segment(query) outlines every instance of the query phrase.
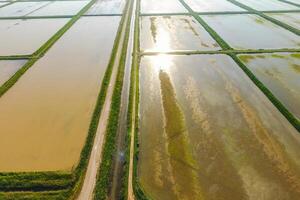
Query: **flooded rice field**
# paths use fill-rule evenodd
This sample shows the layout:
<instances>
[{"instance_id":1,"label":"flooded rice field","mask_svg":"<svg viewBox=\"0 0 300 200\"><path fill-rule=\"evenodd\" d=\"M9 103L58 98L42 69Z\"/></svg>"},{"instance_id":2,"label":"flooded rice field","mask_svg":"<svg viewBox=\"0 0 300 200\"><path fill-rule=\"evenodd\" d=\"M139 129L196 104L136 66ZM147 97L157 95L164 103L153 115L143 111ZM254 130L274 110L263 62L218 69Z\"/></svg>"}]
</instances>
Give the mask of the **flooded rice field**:
<instances>
[{"instance_id":1,"label":"flooded rice field","mask_svg":"<svg viewBox=\"0 0 300 200\"><path fill-rule=\"evenodd\" d=\"M0 60L0 86L6 82L12 76L28 61L26 60Z\"/></svg>"},{"instance_id":2,"label":"flooded rice field","mask_svg":"<svg viewBox=\"0 0 300 200\"><path fill-rule=\"evenodd\" d=\"M299 5L300 7L300 1L298 0L288 0L288 2L291 2Z\"/></svg>"},{"instance_id":3,"label":"flooded rice field","mask_svg":"<svg viewBox=\"0 0 300 200\"><path fill-rule=\"evenodd\" d=\"M86 14L94 15L101 14L122 14L125 4L125 0L98 0L87 12Z\"/></svg>"},{"instance_id":4,"label":"flooded rice field","mask_svg":"<svg viewBox=\"0 0 300 200\"><path fill-rule=\"evenodd\" d=\"M51 3L50 1L41 1L39 2L17 2L7 6L0 8L0 17L19 17L27 15Z\"/></svg>"},{"instance_id":5,"label":"flooded rice field","mask_svg":"<svg viewBox=\"0 0 300 200\"><path fill-rule=\"evenodd\" d=\"M165 0L161 1L153 0L141 0L141 13L180 13L184 12L187 13L187 11L181 3L177 0Z\"/></svg>"},{"instance_id":6,"label":"flooded rice field","mask_svg":"<svg viewBox=\"0 0 300 200\"><path fill-rule=\"evenodd\" d=\"M173 50L216 50L220 49L219 45L212 38L200 24L193 18L189 16L154 16L150 17L142 17L140 26L141 30L141 49L148 51L157 51L161 52Z\"/></svg>"},{"instance_id":7,"label":"flooded rice field","mask_svg":"<svg viewBox=\"0 0 300 200\"><path fill-rule=\"evenodd\" d=\"M290 4L286 3L277 0L273 1L275 0L238 0L239 2L248 6L256 10L262 11L279 10L298 10L299 8Z\"/></svg>"},{"instance_id":8,"label":"flooded rice field","mask_svg":"<svg viewBox=\"0 0 300 200\"><path fill-rule=\"evenodd\" d=\"M0 2L0 7L8 3L5 2Z\"/></svg>"},{"instance_id":9,"label":"flooded rice field","mask_svg":"<svg viewBox=\"0 0 300 200\"><path fill-rule=\"evenodd\" d=\"M196 12L215 12L234 11L245 11L245 10L233 4L226 0L208 0L210 1L204 0L186 0L186 3Z\"/></svg>"},{"instance_id":10,"label":"flooded rice field","mask_svg":"<svg viewBox=\"0 0 300 200\"><path fill-rule=\"evenodd\" d=\"M0 125L1 129L0 152L0 171L37 171L60 170L69 170L76 165L87 135L90 122L101 84L108 62L120 19L120 17L83 17L78 21L55 43L53 47L24 74L13 87L0 98Z\"/></svg>"},{"instance_id":11,"label":"flooded rice field","mask_svg":"<svg viewBox=\"0 0 300 200\"><path fill-rule=\"evenodd\" d=\"M61 28L67 23L69 19L63 18L59 19L39 19L21 20L15 19L17 20L0 20L0 31L1 35L0 40L0 55L4 56L13 55L17 55L32 54L57 32Z\"/></svg>"},{"instance_id":12,"label":"flooded rice field","mask_svg":"<svg viewBox=\"0 0 300 200\"><path fill-rule=\"evenodd\" d=\"M66 15L74 15L78 13L89 1L85 1L82 0L78 1L56 1L52 2L48 5L30 14L30 16L47 16Z\"/></svg>"},{"instance_id":13,"label":"flooded rice field","mask_svg":"<svg viewBox=\"0 0 300 200\"><path fill-rule=\"evenodd\" d=\"M298 13L280 13L266 14L269 15L271 17L276 19L289 25L300 30L300 12Z\"/></svg>"},{"instance_id":14,"label":"flooded rice field","mask_svg":"<svg viewBox=\"0 0 300 200\"><path fill-rule=\"evenodd\" d=\"M300 195L300 135L233 61L227 55L204 55L182 56L160 55L154 56L142 57L140 68L140 114L138 178L147 195L154 199L161 199L168 200L183 199L240 200L245 199L284 200L296 200Z\"/></svg>"},{"instance_id":15,"label":"flooded rice field","mask_svg":"<svg viewBox=\"0 0 300 200\"><path fill-rule=\"evenodd\" d=\"M289 111L295 115L300 120L300 60L300 54L274 53L272 54L263 54L243 55L239 56L244 63L253 73L266 87L270 89L273 94L287 107Z\"/></svg>"},{"instance_id":16,"label":"flooded rice field","mask_svg":"<svg viewBox=\"0 0 300 200\"><path fill-rule=\"evenodd\" d=\"M271 49L294 48L300 48L300 38L296 35L256 15L244 14L240 15L228 15L224 16L220 15L216 15L202 16L203 19L231 46L237 49ZM241 27L243 28L236 28Z\"/></svg>"}]
</instances>

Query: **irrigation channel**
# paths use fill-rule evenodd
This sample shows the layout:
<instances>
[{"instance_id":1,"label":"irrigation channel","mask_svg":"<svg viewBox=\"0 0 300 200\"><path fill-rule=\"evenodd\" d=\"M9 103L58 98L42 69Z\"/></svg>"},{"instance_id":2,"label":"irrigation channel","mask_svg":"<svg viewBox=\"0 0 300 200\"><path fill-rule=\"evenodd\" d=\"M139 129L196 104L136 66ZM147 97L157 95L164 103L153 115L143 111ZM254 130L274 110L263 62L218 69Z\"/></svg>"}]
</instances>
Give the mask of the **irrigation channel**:
<instances>
[{"instance_id":1,"label":"irrigation channel","mask_svg":"<svg viewBox=\"0 0 300 200\"><path fill-rule=\"evenodd\" d=\"M120 191L122 184L121 180L124 172L123 167L124 161L125 139L127 131L127 113L129 92L131 63L132 57L134 25L134 20L132 20L133 15L131 15L132 11L131 1L135 4L135 0L130 0L129 1L127 10L124 11L125 19L122 25L120 40L117 47L117 51L110 82L102 112L100 118L88 166L84 181L80 192L77 199L80 200L84 200L93 199L97 176L97 173L101 163L102 153L105 135L111 109L113 93L117 77L118 69L121 65L121 61L124 45L127 45L127 50L125 68L124 81L122 90L120 111L119 115L117 136L116 141L116 149L113 164L113 171L111 181L111 185L109 193L110 199L119 199ZM128 22L130 19L129 40L126 40L126 31L128 31Z\"/></svg>"}]
</instances>

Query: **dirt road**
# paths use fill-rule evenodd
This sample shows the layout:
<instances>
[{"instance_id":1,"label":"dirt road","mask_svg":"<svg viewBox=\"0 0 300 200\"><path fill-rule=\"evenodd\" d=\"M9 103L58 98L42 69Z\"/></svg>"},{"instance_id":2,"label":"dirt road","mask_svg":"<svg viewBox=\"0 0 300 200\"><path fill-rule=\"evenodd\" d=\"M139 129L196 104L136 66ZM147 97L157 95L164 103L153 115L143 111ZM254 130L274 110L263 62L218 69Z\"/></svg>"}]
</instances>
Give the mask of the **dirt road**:
<instances>
[{"instance_id":1,"label":"dirt road","mask_svg":"<svg viewBox=\"0 0 300 200\"><path fill-rule=\"evenodd\" d=\"M128 18L128 10L124 11L125 19L121 30L120 41L118 46L112 73L105 100L101 114L92 150L87 169L84 181L80 192L78 196L77 200L91 200L93 197L93 193L96 183L97 174L101 161L101 157L107 125L109 116L112 97L113 92L118 70L120 58L122 52L122 48L125 36L125 31Z\"/></svg>"}]
</instances>

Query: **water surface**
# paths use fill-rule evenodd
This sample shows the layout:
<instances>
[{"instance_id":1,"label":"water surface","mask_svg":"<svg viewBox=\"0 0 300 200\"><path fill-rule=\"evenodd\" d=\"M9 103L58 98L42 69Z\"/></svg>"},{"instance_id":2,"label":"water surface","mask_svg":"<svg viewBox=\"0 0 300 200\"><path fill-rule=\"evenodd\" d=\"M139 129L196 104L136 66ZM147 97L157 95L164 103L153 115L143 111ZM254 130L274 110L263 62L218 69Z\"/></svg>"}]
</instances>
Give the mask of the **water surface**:
<instances>
[{"instance_id":1,"label":"water surface","mask_svg":"<svg viewBox=\"0 0 300 200\"><path fill-rule=\"evenodd\" d=\"M290 112L300 119L300 54L277 53L275 54L263 54L243 55L239 56L246 65L262 83L264 83L267 88L287 107Z\"/></svg>"},{"instance_id":2,"label":"water surface","mask_svg":"<svg viewBox=\"0 0 300 200\"><path fill-rule=\"evenodd\" d=\"M6 82L12 76L28 61L26 60L0 60L0 86Z\"/></svg>"},{"instance_id":3,"label":"water surface","mask_svg":"<svg viewBox=\"0 0 300 200\"><path fill-rule=\"evenodd\" d=\"M96 15L99 14L122 14L125 4L126 3L125 0L99 0L85 13L88 14Z\"/></svg>"},{"instance_id":4,"label":"water surface","mask_svg":"<svg viewBox=\"0 0 300 200\"><path fill-rule=\"evenodd\" d=\"M69 19L63 18L65 19L41 19L19 20L0 20L0 31L1 35L0 40L0 55L13 55L32 54L37 50L61 28L67 23Z\"/></svg>"},{"instance_id":5,"label":"water surface","mask_svg":"<svg viewBox=\"0 0 300 200\"><path fill-rule=\"evenodd\" d=\"M275 0L238 0L239 2L248 6L254 9L261 11L279 10L295 10L300 9L290 4L285 3L277 0L273 1Z\"/></svg>"},{"instance_id":6,"label":"water surface","mask_svg":"<svg viewBox=\"0 0 300 200\"><path fill-rule=\"evenodd\" d=\"M210 1L204 0L186 0L185 2L196 12L215 12L234 11L245 11L245 10L233 4L226 0L208 0Z\"/></svg>"},{"instance_id":7,"label":"water surface","mask_svg":"<svg viewBox=\"0 0 300 200\"><path fill-rule=\"evenodd\" d=\"M170 16L156 17L141 17L141 47L143 50L163 52L173 50L217 50L221 48L218 45L206 31L194 18L187 16Z\"/></svg>"},{"instance_id":8,"label":"water surface","mask_svg":"<svg viewBox=\"0 0 300 200\"><path fill-rule=\"evenodd\" d=\"M139 138L140 142L138 170L139 180L148 195L155 199L173 200L178 199L185 199L240 200L244 199L259 200L296 200L300 195L300 135L236 64L227 55L203 55L181 56L160 55L143 57L140 66L140 128Z\"/></svg>"},{"instance_id":9,"label":"water surface","mask_svg":"<svg viewBox=\"0 0 300 200\"><path fill-rule=\"evenodd\" d=\"M174 13L183 12L187 12L187 11L181 3L177 0L165 0L161 1L153 0L141 0L141 13Z\"/></svg>"},{"instance_id":10,"label":"water surface","mask_svg":"<svg viewBox=\"0 0 300 200\"><path fill-rule=\"evenodd\" d=\"M0 8L0 17L20 17L28 14L34 11L39 9L44 6L45 6L51 2L47 1L42 1L40 2L17 2L7 6Z\"/></svg>"},{"instance_id":11,"label":"water surface","mask_svg":"<svg viewBox=\"0 0 300 200\"><path fill-rule=\"evenodd\" d=\"M0 171L37 171L60 170L69 170L76 165L87 135L90 122L104 74L107 66L120 18L121 17L83 17L78 21L55 43L53 47L24 74L13 87L0 98L0 125L1 129L0 152Z\"/></svg>"},{"instance_id":12,"label":"water surface","mask_svg":"<svg viewBox=\"0 0 300 200\"><path fill-rule=\"evenodd\" d=\"M46 16L65 15L75 15L90 1L85 1L82 0L78 1L55 1L48 5L30 14L30 16Z\"/></svg>"},{"instance_id":13,"label":"water surface","mask_svg":"<svg viewBox=\"0 0 300 200\"><path fill-rule=\"evenodd\" d=\"M200 16L231 46L237 49L267 49L296 48L300 48L300 37L260 17L256 15L244 14L239 15L230 15L222 16L218 15L212 16Z\"/></svg>"},{"instance_id":14,"label":"water surface","mask_svg":"<svg viewBox=\"0 0 300 200\"><path fill-rule=\"evenodd\" d=\"M269 16L274 18L289 25L300 30L300 13L274 13L272 14L266 14L269 15Z\"/></svg>"}]
</instances>

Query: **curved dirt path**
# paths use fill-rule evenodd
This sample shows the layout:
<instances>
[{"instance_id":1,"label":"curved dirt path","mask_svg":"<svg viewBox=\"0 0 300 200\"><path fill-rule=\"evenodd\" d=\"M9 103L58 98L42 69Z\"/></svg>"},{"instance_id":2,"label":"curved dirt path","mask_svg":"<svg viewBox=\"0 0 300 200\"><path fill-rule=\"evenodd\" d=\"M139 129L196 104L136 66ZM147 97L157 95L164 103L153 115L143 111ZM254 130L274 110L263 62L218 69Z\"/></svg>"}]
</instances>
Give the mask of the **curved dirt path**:
<instances>
[{"instance_id":1,"label":"curved dirt path","mask_svg":"<svg viewBox=\"0 0 300 200\"><path fill-rule=\"evenodd\" d=\"M120 59L125 36L125 31L128 18L128 13L129 6L124 14L126 15L120 35L120 39L119 43L117 47L117 52L116 54L110 81L107 92L105 101L101 113L97 130L95 137L93 146L88 165L83 184L81 190L78 195L77 200L91 200L93 197L93 193L96 183L97 174L102 158L101 156L103 147L104 139L108 122L113 91L116 80L119 64Z\"/></svg>"}]
</instances>

